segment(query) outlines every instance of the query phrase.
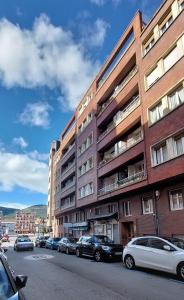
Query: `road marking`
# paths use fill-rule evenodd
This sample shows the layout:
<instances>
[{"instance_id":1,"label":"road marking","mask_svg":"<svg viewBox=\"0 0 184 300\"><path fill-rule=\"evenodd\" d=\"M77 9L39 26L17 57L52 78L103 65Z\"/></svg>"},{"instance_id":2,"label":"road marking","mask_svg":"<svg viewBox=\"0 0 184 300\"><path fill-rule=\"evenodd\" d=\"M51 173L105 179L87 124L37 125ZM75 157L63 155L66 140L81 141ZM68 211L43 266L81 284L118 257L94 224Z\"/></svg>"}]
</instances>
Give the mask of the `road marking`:
<instances>
[{"instance_id":1,"label":"road marking","mask_svg":"<svg viewBox=\"0 0 184 300\"><path fill-rule=\"evenodd\" d=\"M51 259L55 257L53 255L41 254L37 254L35 255L30 255L23 258L25 259L35 261L49 259Z\"/></svg>"}]
</instances>

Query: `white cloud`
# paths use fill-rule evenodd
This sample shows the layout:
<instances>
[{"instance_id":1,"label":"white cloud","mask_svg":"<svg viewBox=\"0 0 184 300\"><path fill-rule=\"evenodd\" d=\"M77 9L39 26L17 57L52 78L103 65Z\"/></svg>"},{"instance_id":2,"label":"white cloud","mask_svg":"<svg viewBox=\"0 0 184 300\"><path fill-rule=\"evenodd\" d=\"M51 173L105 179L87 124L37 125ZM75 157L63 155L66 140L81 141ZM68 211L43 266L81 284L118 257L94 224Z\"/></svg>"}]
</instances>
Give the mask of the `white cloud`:
<instances>
[{"instance_id":1,"label":"white cloud","mask_svg":"<svg viewBox=\"0 0 184 300\"><path fill-rule=\"evenodd\" d=\"M31 159L27 154L17 154L8 152L4 152L0 150L0 191L12 191L16 186L27 189L27 190L40 193L47 194L48 174L48 165L35 159Z\"/></svg>"},{"instance_id":2,"label":"white cloud","mask_svg":"<svg viewBox=\"0 0 184 300\"><path fill-rule=\"evenodd\" d=\"M21 148L25 148L29 145L28 144L23 137L19 136L21 137L16 138L18 137L13 138L13 143L21 147Z\"/></svg>"},{"instance_id":3,"label":"white cloud","mask_svg":"<svg viewBox=\"0 0 184 300\"><path fill-rule=\"evenodd\" d=\"M89 0L92 1L90 2L99 6L103 6L105 4L106 0Z\"/></svg>"},{"instance_id":4,"label":"white cloud","mask_svg":"<svg viewBox=\"0 0 184 300\"><path fill-rule=\"evenodd\" d=\"M8 208L23 209L28 207L28 205L25 205L21 203L9 202L0 202L0 206Z\"/></svg>"},{"instance_id":5,"label":"white cloud","mask_svg":"<svg viewBox=\"0 0 184 300\"><path fill-rule=\"evenodd\" d=\"M97 5L98 6L102 6L108 2L108 0L90 0L90 2ZM118 6L122 0L109 0L110 3L111 1L114 6Z\"/></svg>"},{"instance_id":6,"label":"white cloud","mask_svg":"<svg viewBox=\"0 0 184 300\"><path fill-rule=\"evenodd\" d=\"M49 153L40 153L36 150L33 151L26 154L31 158L35 160L43 161L47 161L49 156Z\"/></svg>"},{"instance_id":7,"label":"white cloud","mask_svg":"<svg viewBox=\"0 0 184 300\"><path fill-rule=\"evenodd\" d=\"M52 108L48 103L44 102L38 102L34 103L28 103L25 108L23 112L20 114L19 119L20 122L25 125L35 126L39 127L48 128L49 126L50 121L49 116L49 111L53 110L52 109Z\"/></svg>"},{"instance_id":8,"label":"white cloud","mask_svg":"<svg viewBox=\"0 0 184 300\"><path fill-rule=\"evenodd\" d=\"M83 34L82 40L83 44L87 46L88 47L101 47L103 44L106 36L107 30L110 26L108 23L101 19L97 19L94 24L93 26L88 26L86 25L83 29L82 36Z\"/></svg>"},{"instance_id":9,"label":"white cloud","mask_svg":"<svg viewBox=\"0 0 184 300\"><path fill-rule=\"evenodd\" d=\"M3 85L8 88L15 87L33 88L45 86L49 87L50 89L59 88L61 93L61 97L65 99L69 109L74 109L97 72L99 68L99 63L91 59L87 50L80 41L78 43L74 40L71 31L66 31L61 27L57 27L51 24L49 19L46 15L42 15L36 19L31 30L23 29L4 18L0 20L0 79ZM98 42L102 42L105 35L102 31Z\"/></svg>"}]
</instances>

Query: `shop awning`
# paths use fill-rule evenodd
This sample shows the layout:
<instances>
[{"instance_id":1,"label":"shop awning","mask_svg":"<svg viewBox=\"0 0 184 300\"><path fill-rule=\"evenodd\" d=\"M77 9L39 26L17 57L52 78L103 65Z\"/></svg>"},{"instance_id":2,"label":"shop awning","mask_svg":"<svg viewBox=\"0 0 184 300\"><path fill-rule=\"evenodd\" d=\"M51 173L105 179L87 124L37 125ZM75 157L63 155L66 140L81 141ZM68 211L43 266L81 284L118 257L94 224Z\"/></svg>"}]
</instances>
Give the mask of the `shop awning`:
<instances>
[{"instance_id":1,"label":"shop awning","mask_svg":"<svg viewBox=\"0 0 184 300\"><path fill-rule=\"evenodd\" d=\"M114 212L116 213L112 213L103 215L96 216L89 218L88 217L88 221L102 220L117 219L118 217L118 212Z\"/></svg>"}]
</instances>

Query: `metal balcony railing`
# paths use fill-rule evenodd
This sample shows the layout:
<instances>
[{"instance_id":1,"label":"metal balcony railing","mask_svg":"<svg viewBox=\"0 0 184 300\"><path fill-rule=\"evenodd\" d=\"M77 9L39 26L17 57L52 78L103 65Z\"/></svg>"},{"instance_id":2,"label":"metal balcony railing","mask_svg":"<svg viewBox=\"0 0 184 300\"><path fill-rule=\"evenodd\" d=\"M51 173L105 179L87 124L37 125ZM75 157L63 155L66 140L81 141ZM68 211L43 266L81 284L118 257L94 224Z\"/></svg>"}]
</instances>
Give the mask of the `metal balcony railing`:
<instances>
[{"instance_id":1,"label":"metal balcony railing","mask_svg":"<svg viewBox=\"0 0 184 300\"><path fill-rule=\"evenodd\" d=\"M75 201L73 201L69 203L65 203L61 205L61 210L63 210L74 206L75 205Z\"/></svg>"},{"instance_id":2,"label":"metal balcony railing","mask_svg":"<svg viewBox=\"0 0 184 300\"><path fill-rule=\"evenodd\" d=\"M73 181L65 186L66 187L61 188L61 192L63 192L72 187L75 185L75 180L73 180Z\"/></svg>"},{"instance_id":3,"label":"metal balcony railing","mask_svg":"<svg viewBox=\"0 0 184 300\"><path fill-rule=\"evenodd\" d=\"M75 143L73 143L73 144L69 146L68 150L62 155L61 159L64 159L62 158L66 157L67 154L75 147Z\"/></svg>"},{"instance_id":4,"label":"metal balcony railing","mask_svg":"<svg viewBox=\"0 0 184 300\"><path fill-rule=\"evenodd\" d=\"M117 86L116 87L113 93L107 101L102 104L99 108L98 116L99 115L100 115L110 103L124 87L132 78L136 73L138 71L138 67L136 64L132 69L119 85Z\"/></svg>"},{"instance_id":5,"label":"metal balcony railing","mask_svg":"<svg viewBox=\"0 0 184 300\"><path fill-rule=\"evenodd\" d=\"M108 133L120 123L136 108L140 105L140 100L139 95L131 101L123 110L118 112L119 114L117 118L110 123L106 130L99 135L98 140L100 140Z\"/></svg>"},{"instance_id":6,"label":"metal balcony railing","mask_svg":"<svg viewBox=\"0 0 184 300\"><path fill-rule=\"evenodd\" d=\"M119 148L118 148L117 152L115 152L112 154L104 154L104 158L103 159L99 164L99 166L101 166L118 156L135 145L143 139L143 135L141 130L138 134L130 139L130 140L127 141L126 144Z\"/></svg>"},{"instance_id":7,"label":"metal balcony railing","mask_svg":"<svg viewBox=\"0 0 184 300\"><path fill-rule=\"evenodd\" d=\"M121 180L113 183L109 185L105 186L101 189L99 191L99 195L103 195L109 192L111 192L117 189L127 185L129 184L136 183L136 182L144 179L145 177L145 171L141 171L141 172L135 174Z\"/></svg>"}]
</instances>

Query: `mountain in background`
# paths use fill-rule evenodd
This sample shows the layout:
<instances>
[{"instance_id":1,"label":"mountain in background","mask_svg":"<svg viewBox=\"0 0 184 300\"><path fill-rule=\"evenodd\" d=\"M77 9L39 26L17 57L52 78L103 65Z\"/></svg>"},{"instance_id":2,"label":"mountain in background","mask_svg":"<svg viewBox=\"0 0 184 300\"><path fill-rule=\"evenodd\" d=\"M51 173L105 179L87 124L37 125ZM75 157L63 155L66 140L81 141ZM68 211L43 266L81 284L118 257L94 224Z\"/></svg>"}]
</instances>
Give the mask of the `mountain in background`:
<instances>
[{"instance_id":1,"label":"mountain in background","mask_svg":"<svg viewBox=\"0 0 184 300\"><path fill-rule=\"evenodd\" d=\"M47 216L47 206L45 205L35 205L21 210L19 209L12 208L0 207L0 211L2 211L4 219L14 219L16 214L16 212L23 211L23 212L34 213L36 218L46 218Z\"/></svg>"}]
</instances>

